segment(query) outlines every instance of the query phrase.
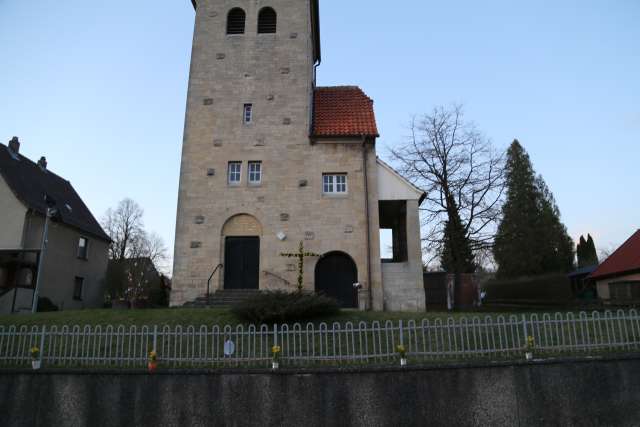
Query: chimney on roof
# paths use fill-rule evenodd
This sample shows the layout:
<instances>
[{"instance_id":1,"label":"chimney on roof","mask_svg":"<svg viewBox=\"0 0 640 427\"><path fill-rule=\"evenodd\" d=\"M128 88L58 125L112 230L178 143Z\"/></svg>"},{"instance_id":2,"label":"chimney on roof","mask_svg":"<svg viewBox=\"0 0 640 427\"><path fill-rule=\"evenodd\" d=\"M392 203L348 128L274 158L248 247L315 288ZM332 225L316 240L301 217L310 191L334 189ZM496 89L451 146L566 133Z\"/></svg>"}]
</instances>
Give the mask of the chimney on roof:
<instances>
[{"instance_id":1,"label":"chimney on roof","mask_svg":"<svg viewBox=\"0 0 640 427\"><path fill-rule=\"evenodd\" d=\"M37 164L42 170L46 170L47 168L47 161L45 157L43 155L39 160Z\"/></svg>"},{"instance_id":2,"label":"chimney on roof","mask_svg":"<svg viewBox=\"0 0 640 427\"><path fill-rule=\"evenodd\" d=\"M13 153L18 154L19 152L20 144L19 140L17 136L15 136L9 141L8 146L8 147Z\"/></svg>"}]
</instances>

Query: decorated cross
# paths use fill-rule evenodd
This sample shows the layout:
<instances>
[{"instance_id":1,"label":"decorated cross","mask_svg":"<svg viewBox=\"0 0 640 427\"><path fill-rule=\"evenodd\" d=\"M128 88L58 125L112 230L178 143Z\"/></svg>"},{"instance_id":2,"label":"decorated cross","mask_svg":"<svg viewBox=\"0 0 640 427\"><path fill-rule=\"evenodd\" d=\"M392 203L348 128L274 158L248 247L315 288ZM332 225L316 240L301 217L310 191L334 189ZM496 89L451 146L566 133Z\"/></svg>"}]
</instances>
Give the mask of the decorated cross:
<instances>
[{"instance_id":1,"label":"decorated cross","mask_svg":"<svg viewBox=\"0 0 640 427\"><path fill-rule=\"evenodd\" d=\"M313 253L304 251L304 246L302 240L299 245L299 250L295 253L281 253L280 255L283 257L293 258L297 258L298 262L298 272L297 287L299 292L302 292L303 288L304 262L304 258L309 257L319 257L320 255Z\"/></svg>"}]
</instances>

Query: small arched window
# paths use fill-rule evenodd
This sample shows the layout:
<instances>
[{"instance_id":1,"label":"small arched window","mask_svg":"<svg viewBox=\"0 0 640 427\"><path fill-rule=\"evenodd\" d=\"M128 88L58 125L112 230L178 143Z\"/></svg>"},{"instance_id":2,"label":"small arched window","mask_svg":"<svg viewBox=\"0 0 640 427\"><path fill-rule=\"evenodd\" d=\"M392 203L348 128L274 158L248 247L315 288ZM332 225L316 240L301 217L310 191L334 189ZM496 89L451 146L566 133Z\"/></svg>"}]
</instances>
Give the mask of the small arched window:
<instances>
[{"instance_id":1,"label":"small arched window","mask_svg":"<svg viewBox=\"0 0 640 427\"><path fill-rule=\"evenodd\" d=\"M258 34L276 33L277 25L277 15L274 9L270 7L265 7L260 10L258 18Z\"/></svg>"},{"instance_id":2,"label":"small arched window","mask_svg":"<svg viewBox=\"0 0 640 427\"><path fill-rule=\"evenodd\" d=\"M245 28L246 14L244 10L240 8L234 8L229 11L227 19L227 34L245 34Z\"/></svg>"}]
</instances>

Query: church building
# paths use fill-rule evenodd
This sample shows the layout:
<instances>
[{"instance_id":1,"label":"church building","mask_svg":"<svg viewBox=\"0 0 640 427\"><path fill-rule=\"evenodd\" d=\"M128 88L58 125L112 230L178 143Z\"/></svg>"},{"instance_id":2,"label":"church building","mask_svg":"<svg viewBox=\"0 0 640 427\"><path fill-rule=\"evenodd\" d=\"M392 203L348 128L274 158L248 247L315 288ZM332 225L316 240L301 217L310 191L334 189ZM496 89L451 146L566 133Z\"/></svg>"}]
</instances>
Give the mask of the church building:
<instances>
[{"instance_id":1,"label":"church building","mask_svg":"<svg viewBox=\"0 0 640 427\"><path fill-rule=\"evenodd\" d=\"M319 0L192 0L196 14L181 164L171 304L178 307L210 293L232 290L295 290L298 276L296 259L281 254L297 252L302 241L305 252L315 255L304 258L304 288L337 298L343 307L380 310L415 311L425 310L420 231L419 206L425 195L376 156L377 128L372 100L356 86L317 87L316 75L321 59ZM391 236L392 256L381 260L380 230Z\"/></svg>"}]
</instances>

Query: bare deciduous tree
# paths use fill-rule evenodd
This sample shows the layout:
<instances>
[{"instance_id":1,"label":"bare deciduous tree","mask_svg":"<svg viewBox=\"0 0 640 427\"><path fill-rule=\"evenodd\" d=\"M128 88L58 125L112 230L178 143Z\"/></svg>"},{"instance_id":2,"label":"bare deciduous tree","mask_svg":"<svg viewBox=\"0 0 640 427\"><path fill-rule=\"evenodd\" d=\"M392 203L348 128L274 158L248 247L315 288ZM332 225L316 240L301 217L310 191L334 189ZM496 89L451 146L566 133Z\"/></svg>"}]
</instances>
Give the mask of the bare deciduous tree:
<instances>
[{"instance_id":1,"label":"bare deciduous tree","mask_svg":"<svg viewBox=\"0 0 640 427\"><path fill-rule=\"evenodd\" d=\"M110 259L110 266L107 276L108 287L113 297L119 297L138 298L149 293L150 288L158 278L156 270L162 274L166 273L168 256L166 246L162 238L158 234L145 231L143 221L143 210L136 202L130 199L124 199L118 205L116 209L110 209L106 212L102 222L103 227L112 240L109 251Z\"/></svg>"},{"instance_id":2,"label":"bare deciduous tree","mask_svg":"<svg viewBox=\"0 0 640 427\"><path fill-rule=\"evenodd\" d=\"M103 218L102 223L103 227L112 240L109 250L109 257L113 260L122 260L128 258L133 258L132 253L139 244L137 241L141 240L144 233L142 217L143 217L143 209L132 199L127 198L120 201L116 209L108 209Z\"/></svg>"},{"instance_id":3,"label":"bare deciduous tree","mask_svg":"<svg viewBox=\"0 0 640 427\"><path fill-rule=\"evenodd\" d=\"M475 254L481 253L491 247L495 234L504 187L504 154L496 151L489 140L485 138L473 123L465 122L461 106L439 107L422 117L413 119L410 128L411 134L406 143L390 151L400 172L426 193L427 197L421 208L423 227L423 247L428 257L428 263L432 263L442 253L444 242L443 236L446 224L458 215L469 246Z\"/></svg>"}]
</instances>

